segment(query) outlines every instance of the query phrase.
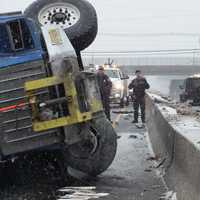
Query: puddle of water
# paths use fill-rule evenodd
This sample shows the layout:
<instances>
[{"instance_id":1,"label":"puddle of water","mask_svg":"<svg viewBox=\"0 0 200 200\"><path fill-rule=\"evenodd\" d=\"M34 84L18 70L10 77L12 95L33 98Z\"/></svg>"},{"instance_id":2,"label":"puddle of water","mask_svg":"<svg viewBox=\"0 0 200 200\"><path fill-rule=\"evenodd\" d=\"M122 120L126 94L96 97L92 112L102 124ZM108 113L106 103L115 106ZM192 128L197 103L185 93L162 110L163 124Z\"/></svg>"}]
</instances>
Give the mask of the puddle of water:
<instances>
[{"instance_id":1,"label":"puddle of water","mask_svg":"<svg viewBox=\"0 0 200 200\"><path fill-rule=\"evenodd\" d=\"M96 192L96 187L66 187L59 190L58 191L58 195L57 200L64 200L68 199L73 200L83 200L96 199L110 195L107 193L100 193Z\"/></svg>"}]
</instances>

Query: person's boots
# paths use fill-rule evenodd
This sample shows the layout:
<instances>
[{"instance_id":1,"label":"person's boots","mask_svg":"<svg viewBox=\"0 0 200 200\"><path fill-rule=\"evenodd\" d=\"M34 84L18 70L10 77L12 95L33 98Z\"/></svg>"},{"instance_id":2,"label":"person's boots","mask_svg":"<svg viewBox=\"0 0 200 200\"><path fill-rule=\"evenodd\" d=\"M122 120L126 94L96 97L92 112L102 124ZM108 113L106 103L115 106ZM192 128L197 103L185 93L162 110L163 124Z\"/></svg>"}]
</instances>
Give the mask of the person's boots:
<instances>
[{"instance_id":1,"label":"person's boots","mask_svg":"<svg viewBox=\"0 0 200 200\"><path fill-rule=\"evenodd\" d=\"M138 112L134 111L134 121L133 119L132 123L137 124L138 122Z\"/></svg>"},{"instance_id":2,"label":"person's boots","mask_svg":"<svg viewBox=\"0 0 200 200\"><path fill-rule=\"evenodd\" d=\"M133 120L132 123L134 123L134 124L138 123L138 120Z\"/></svg>"},{"instance_id":3,"label":"person's boots","mask_svg":"<svg viewBox=\"0 0 200 200\"><path fill-rule=\"evenodd\" d=\"M142 127L145 128L145 119L142 119Z\"/></svg>"}]
</instances>

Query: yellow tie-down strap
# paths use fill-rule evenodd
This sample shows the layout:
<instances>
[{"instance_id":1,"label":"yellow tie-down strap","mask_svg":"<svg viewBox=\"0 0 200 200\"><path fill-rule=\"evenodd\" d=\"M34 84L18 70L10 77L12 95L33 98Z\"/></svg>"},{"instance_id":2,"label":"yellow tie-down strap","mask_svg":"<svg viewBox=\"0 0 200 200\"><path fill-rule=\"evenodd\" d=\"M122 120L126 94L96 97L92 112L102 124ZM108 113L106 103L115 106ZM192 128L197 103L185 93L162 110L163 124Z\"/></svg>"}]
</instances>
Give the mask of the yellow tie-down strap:
<instances>
[{"instance_id":1,"label":"yellow tie-down strap","mask_svg":"<svg viewBox=\"0 0 200 200\"><path fill-rule=\"evenodd\" d=\"M63 80L61 80L56 77L52 77L31 81L25 83L25 90L29 99L31 103L33 118L33 119L37 119L37 113L36 102L35 104L30 100L35 98L37 103L37 99L38 98L34 97L34 91L52 86L57 86L55 85L63 84L67 95L66 99L70 99L70 101L68 101L68 106L70 115L65 117L62 117L46 121L41 121L33 120L32 124L34 132L39 132L61 127L71 125L88 121L92 119L92 114L102 110L102 105L101 101L94 98L89 100L90 106L90 111L88 112L80 112L77 96L77 93L75 85L70 75L69 75Z\"/></svg>"}]
</instances>

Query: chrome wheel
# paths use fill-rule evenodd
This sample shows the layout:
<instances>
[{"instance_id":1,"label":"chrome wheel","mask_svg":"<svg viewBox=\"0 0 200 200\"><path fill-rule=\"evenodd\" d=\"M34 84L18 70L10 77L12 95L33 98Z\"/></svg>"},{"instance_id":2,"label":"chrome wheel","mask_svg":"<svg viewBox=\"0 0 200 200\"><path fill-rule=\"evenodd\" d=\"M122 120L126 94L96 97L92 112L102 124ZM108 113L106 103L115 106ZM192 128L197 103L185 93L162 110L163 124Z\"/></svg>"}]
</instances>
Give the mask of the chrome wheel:
<instances>
[{"instance_id":1,"label":"chrome wheel","mask_svg":"<svg viewBox=\"0 0 200 200\"><path fill-rule=\"evenodd\" d=\"M43 26L51 26L51 25L59 27L63 29L73 46L77 53L84 49L88 47L94 40L96 36L98 28L96 11L92 5L86 0L35 0L24 12L25 16L31 19L35 22L38 27L38 31L40 32L40 27Z\"/></svg>"},{"instance_id":2,"label":"chrome wheel","mask_svg":"<svg viewBox=\"0 0 200 200\"><path fill-rule=\"evenodd\" d=\"M43 7L43 9L39 12L38 19L41 25L46 26L44 25L54 24L59 26L64 29L68 28L74 25L79 21L80 17L80 12L78 8L71 4L67 3L54 3Z\"/></svg>"}]
</instances>

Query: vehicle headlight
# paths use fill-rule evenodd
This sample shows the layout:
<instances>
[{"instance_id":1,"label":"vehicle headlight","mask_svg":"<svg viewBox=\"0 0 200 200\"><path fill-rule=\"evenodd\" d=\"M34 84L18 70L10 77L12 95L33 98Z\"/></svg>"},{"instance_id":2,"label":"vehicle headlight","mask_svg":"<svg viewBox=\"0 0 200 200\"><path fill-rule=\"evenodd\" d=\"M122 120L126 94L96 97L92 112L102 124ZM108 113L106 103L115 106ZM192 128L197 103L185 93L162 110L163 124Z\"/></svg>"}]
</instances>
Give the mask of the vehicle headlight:
<instances>
[{"instance_id":1,"label":"vehicle headlight","mask_svg":"<svg viewBox=\"0 0 200 200\"><path fill-rule=\"evenodd\" d=\"M114 95L116 99L117 98L120 98L120 93L119 95L118 93Z\"/></svg>"},{"instance_id":2,"label":"vehicle headlight","mask_svg":"<svg viewBox=\"0 0 200 200\"><path fill-rule=\"evenodd\" d=\"M123 85L120 83L115 83L114 86L114 88L119 90L123 90Z\"/></svg>"}]
</instances>

